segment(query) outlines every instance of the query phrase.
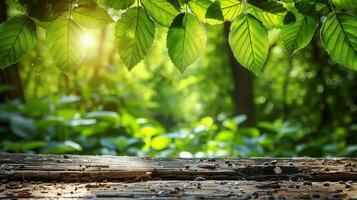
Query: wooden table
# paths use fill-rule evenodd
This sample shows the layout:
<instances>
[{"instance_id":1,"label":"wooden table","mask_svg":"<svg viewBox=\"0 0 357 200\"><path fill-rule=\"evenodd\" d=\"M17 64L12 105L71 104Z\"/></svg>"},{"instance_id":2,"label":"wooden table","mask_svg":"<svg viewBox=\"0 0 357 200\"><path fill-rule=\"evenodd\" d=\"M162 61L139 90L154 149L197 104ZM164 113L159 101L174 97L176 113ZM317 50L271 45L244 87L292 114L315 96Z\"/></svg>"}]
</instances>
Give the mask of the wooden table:
<instances>
[{"instance_id":1,"label":"wooden table","mask_svg":"<svg viewBox=\"0 0 357 200\"><path fill-rule=\"evenodd\" d=\"M46 155L7 154L0 154L0 199L35 198L49 198L54 199L58 198L125 199L175 199L179 198L188 199L357 199L357 158L350 158L317 159L307 158L260 158L242 159L238 158L222 159L180 159L125 157L101 156Z\"/></svg>"}]
</instances>

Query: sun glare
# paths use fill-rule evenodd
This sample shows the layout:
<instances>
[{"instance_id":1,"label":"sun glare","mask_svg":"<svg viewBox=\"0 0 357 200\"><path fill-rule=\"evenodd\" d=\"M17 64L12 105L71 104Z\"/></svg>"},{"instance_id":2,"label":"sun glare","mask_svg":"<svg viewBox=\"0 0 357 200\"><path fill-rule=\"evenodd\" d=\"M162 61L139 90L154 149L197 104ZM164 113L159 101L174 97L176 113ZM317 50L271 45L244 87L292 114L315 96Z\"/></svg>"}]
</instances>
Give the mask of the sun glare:
<instances>
[{"instance_id":1,"label":"sun glare","mask_svg":"<svg viewBox=\"0 0 357 200\"><path fill-rule=\"evenodd\" d=\"M86 47L93 47L95 42L95 41L94 37L90 34L85 34L84 36L83 34L82 40L82 44Z\"/></svg>"}]
</instances>

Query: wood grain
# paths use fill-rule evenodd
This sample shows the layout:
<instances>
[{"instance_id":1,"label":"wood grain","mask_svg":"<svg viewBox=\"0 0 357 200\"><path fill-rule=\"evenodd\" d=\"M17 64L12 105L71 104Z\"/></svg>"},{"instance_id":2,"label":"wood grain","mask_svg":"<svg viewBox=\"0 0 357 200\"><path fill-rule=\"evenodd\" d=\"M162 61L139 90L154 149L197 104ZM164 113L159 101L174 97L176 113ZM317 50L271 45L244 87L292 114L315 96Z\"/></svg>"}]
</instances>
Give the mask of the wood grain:
<instances>
[{"instance_id":1,"label":"wood grain","mask_svg":"<svg viewBox=\"0 0 357 200\"><path fill-rule=\"evenodd\" d=\"M295 159L281 158L270 159L266 158L238 159L180 159L125 157L103 156L50 155L1 154L0 154L0 179L3 178L14 180L36 180L49 181L53 180L60 181L80 181L121 180L127 181L145 178L161 180L192 180L198 176L202 177L208 180L252 180L256 181L277 180L288 180L335 181L340 181L357 180L357 158L316 159L310 158L299 158Z\"/></svg>"},{"instance_id":2,"label":"wood grain","mask_svg":"<svg viewBox=\"0 0 357 200\"><path fill-rule=\"evenodd\" d=\"M297 158L292 159L286 158L216 159L180 159L98 156L8 154L3 152L0 156L0 199L25 199L29 198L42 199L128 199L261 199L357 199L357 158L333 158L329 159Z\"/></svg>"},{"instance_id":3,"label":"wood grain","mask_svg":"<svg viewBox=\"0 0 357 200\"><path fill-rule=\"evenodd\" d=\"M0 186L0 198L81 198L102 199L121 198L126 199L130 198L141 199L175 199L179 198L190 199L216 199L220 198L225 199L318 199L350 199L357 198L357 183L351 183L347 186L345 183L331 182L308 182L278 181L266 181L262 182L250 181L153 181L128 183L118 182L90 183L55 183L23 182L12 181Z\"/></svg>"}]
</instances>

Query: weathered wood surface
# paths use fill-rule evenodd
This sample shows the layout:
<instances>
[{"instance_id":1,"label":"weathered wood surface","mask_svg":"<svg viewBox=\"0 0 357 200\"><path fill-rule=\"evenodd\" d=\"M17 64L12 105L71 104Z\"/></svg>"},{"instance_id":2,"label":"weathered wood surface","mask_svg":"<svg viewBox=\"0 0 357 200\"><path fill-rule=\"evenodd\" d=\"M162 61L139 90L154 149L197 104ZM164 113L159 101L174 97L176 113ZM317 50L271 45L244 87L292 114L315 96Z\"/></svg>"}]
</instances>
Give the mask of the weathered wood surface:
<instances>
[{"instance_id":1,"label":"weathered wood surface","mask_svg":"<svg viewBox=\"0 0 357 200\"><path fill-rule=\"evenodd\" d=\"M105 156L84 156L62 155L36 155L14 154L0 154L0 178L23 180L26 179L35 180L78 181L123 180L155 179L170 180L192 180L198 176L213 180L253 180L257 181L274 180L297 180L301 179L305 180L322 181L340 181L357 180L357 159L337 159L316 159L310 158L288 159L282 158L270 159L264 158L242 159L178 159L156 158L123 157Z\"/></svg>"},{"instance_id":2,"label":"weathered wood surface","mask_svg":"<svg viewBox=\"0 0 357 200\"><path fill-rule=\"evenodd\" d=\"M277 182L273 181L258 182L254 181L154 181L126 183L120 182L88 183L56 183L18 182L9 182L0 186L0 199L5 198L44 198L48 199L63 198L117 199L126 199L131 198L140 199L175 199L179 198L190 199L357 199L357 183L319 182L303 182L281 181Z\"/></svg>"},{"instance_id":3,"label":"weathered wood surface","mask_svg":"<svg viewBox=\"0 0 357 200\"><path fill-rule=\"evenodd\" d=\"M215 199L219 198L226 199L247 199L251 198L268 199L357 199L357 158L318 159L308 158L290 159L286 158L220 159L179 159L97 156L47 155L0 154L0 198L66 198L125 199L135 198L150 199L172 199L180 197L186 199Z\"/></svg>"}]
</instances>

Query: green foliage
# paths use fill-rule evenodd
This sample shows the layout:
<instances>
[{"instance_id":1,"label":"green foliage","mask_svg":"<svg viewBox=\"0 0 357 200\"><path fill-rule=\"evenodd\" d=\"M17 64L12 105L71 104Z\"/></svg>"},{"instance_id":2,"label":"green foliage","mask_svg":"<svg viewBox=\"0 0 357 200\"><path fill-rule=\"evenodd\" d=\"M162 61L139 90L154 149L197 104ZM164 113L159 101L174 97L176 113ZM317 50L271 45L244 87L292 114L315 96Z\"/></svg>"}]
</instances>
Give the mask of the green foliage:
<instances>
[{"instance_id":1,"label":"green foliage","mask_svg":"<svg viewBox=\"0 0 357 200\"><path fill-rule=\"evenodd\" d=\"M73 70L83 61L85 54L81 46L81 39L83 34L80 26L74 21L70 19L59 19L54 21L49 24L46 36L46 40L48 47L50 53L54 62L58 68L65 72L68 72Z\"/></svg>"},{"instance_id":2,"label":"green foliage","mask_svg":"<svg viewBox=\"0 0 357 200\"><path fill-rule=\"evenodd\" d=\"M183 48L177 53L173 53L173 45L168 45L168 50L174 65L182 72L197 59L203 49L203 43L198 45L197 41L203 42L203 35L192 41L187 41L186 34L180 34L173 36L172 32L177 32L177 27L172 23L175 18L178 23L178 16L184 15L194 19L195 23L190 25L190 29L198 30L203 29L202 24L215 25L230 21L236 21L244 16L248 16L245 21L252 19L254 24L264 24L252 28L272 30L277 27L283 32L282 39L289 54L293 54L298 50L307 46L318 24L318 19L332 12L328 17L331 21L331 16L346 15L352 21L356 21L356 17L352 14L356 12L356 4L351 0L333 0L331 5L327 0L312 1L302 0L222 0L137 0L102 0L98 1L90 0L83 0L76 4L70 4L66 1L45 0L41 5L36 1L19 1L28 15L38 20L37 25L47 27L47 22L51 23L58 18L68 17L82 27L89 28L102 28L114 21L110 18L119 13L115 18L117 22L117 28L115 33L118 51L124 63L131 69L138 64L149 52L154 42L155 28L155 23L168 28L168 35L178 40ZM271 43L266 40L266 30L261 35L254 34L258 41L265 41L261 44L247 45L255 48L251 52L241 51L231 46L235 51L235 56L240 63L257 74L265 63L266 45ZM351 69L355 69L354 63L340 57L329 47L325 47L335 61ZM354 41L356 36L356 30L348 30L350 31L345 37L347 41ZM79 64L79 59L67 66L58 66L65 71ZM243 40L247 37L237 37L233 44L252 44ZM329 44L339 43L340 38L335 37L329 37ZM80 58L86 49L80 51L76 51L77 55L72 56ZM259 49L262 51L260 57L253 52ZM188 47L193 49L187 49L183 43L192 43ZM75 53L68 48L66 55ZM252 58L242 58L250 54ZM189 33L192 31L182 31L182 33ZM238 31L231 27L231 31ZM183 24L181 29L186 29ZM171 38L166 38L169 43ZM113 11L115 9L121 11ZM109 11L112 16L107 13ZM24 57L20 57L17 61Z\"/></svg>"},{"instance_id":3,"label":"green foliage","mask_svg":"<svg viewBox=\"0 0 357 200\"><path fill-rule=\"evenodd\" d=\"M100 110L88 113L75 108L84 103L79 100L63 104L59 101L53 100L32 100L31 103L19 104L13 102L1 105L0 118L1 127L0 132L0 151L13 152L28 152L62 154L126 155L137 156L198 157L226 157L273 156L318 156L325 155L356 156L356 145L345 145L344 141L347 137L346 130L342 128L331 129L334 139L330 143L331 134L300 144L310 135L303 132L302 128L289 122L278 120L272 122L260 121L256 127L242 127L241 123L247 118L240 116L229 118L222 116L216 118L207 116L199 119L183 130L179 128L169 133L156 120L145 118L137 118L126 112L100 111ZM41 117L29 117L39 113ZM74 97L66 97L61 98L74 99ZM33 110L25 110L30 106ZM67 115L71 109L73 114ZM11 124L5 127L4 124Z\"/></svg>"},{"instance_id":4,"label":"green foliage","mask_svg":"<svg viewBox=\"0 0 357 200\"><path fill-rule=\"evenodd\" d=\"M33 49L37 42L36 27L33 21L29 18L25 16L18 16L13 18L8 21L1 24L0 27L0 69L3 69L9 66L18 62L22 59Z\"/></svg>"},{"instance_id":5,"label":"green foliage","mask_svg":"<svg viewBox=\"0 0 357 200\"><path fill-rule=\"evenodd\" d=\"M174 22L171 25L167 37L167 46L170 57L175 66L182 72L191 64L197 59L204 49L206 45L207 38L205 29L200 23L194 15L186 13L188 14L181 14L175 18Z\"/></svg>"},{"instance_id":6,"label":"green foliage","mask_svg":"<svg viewBox=\"0 0 357 200\"><path fill-rule=\"evenodd\" d=\"M41 14L30 13L32 4L45 8L28 0L24 10L12 0L7 15L13 16L23 13L30 15L37 26L37 44L18 65L26 98L24 102L16 100L0 104L0 152L60 153L106 155L186 157L273 156L357 156L357 130L357 75L355 71L340 67L329 58L316 31L310 43L302 36L308 33L310 38L313 34L313 28L305 30L291 39L295 44L293 57L287 54L283 35L287 33L299 33L294 25L299 24L303 18L312 19L319 30L322 24L318 21L334 11L325 1L289 0L275 2L283 5L286 11L273 14L266 8L248 2L236 1L191 0L186 7L185 1L167 0L177 11L177 15L189 15L194 21L194 27L179 28L162 26L156 13L150 11L144 1L112 1L116 3L128 3L122 8L113 8L104 0L81 0L70 9L68 4L58 12L44 10ZM242 81L235 70L246 71L240 68L234 68L227 37L231 28L231 34L240 31L247 35L249 29L241 29L236 24L244 16L265 30L252 32L259 40L264 32L264 47L270 50L258 79L245 75ZM129 49L118 49L115 28L131 9L141 9L150 21L150 28L155 31L155 39L142 62L130 72L126 69L124 59L120 56ZM82 31L77 39L80 44L73 54L83 53L87 56L72 73L62 74L52 61L46 36L55 19L69 21ZM172 64L168 50L168 33L173 30L197 33L197 27L207 34L207 45L199 49L202 57L194 63L182 75ZM245 116L237 115L235 106L245 100L232 96L243 83L243 98L254 90L254 102L256 122L253 126L244 126ZM334 4L336 13L350 13L342 20L352 45L355 38L355 31L350 28L356 24L350 20L356 17L350 9L343 9ZM98 10L105 16L110 16L116 23L102 21L101 14L86 18L82 24L76 13L81 9ZM15 87L11 85L0 85L0 99L7 92L12 92ZM338 34L336 21L331 17L324 23L336 28L332 35ZM133 38L133 28L119 30L128 38ZM222 10L223 4L231 2L238 9ZM88 35L92 36L91 47L80 41ZM52 6L64 0L45 0L40 2ZM343 43L336 43L336 49L346 42L340 36L330 36ZM242 37L238 42L242 48L248 44ZM252 90L245 86L251 77L253 83ZM128 21L127 25L135 25L135 20ZM292 19L287 19L283 22L284 16L291 15ZM95 22L91 29L86 22ZM177 46L180 38L171 42ZM191 56L192 49L188 49L186 53ZM61 32L64 25L55 30ZM66 35L60 34L56 40ZM233 17L228 21L230 13Z\"/></svg>"},{"instance_id":7,"label":"green foliage","mask_svg":"<svg viewBox=\"0 0 357 200\"><path fill-rule=\"evenodd\" d=\"M353 0L332 0L333 4L344 9L350 10L349 9L356 11L357 11L357 6L355 1Z\"/></svg>"},{"instance_id":8,"label":"green foliage","mask_svg":"<svg viewBox=\"0 0 357 200\"><path fill-rule=\"evenodd\" d=\"M105 10L99 7L95 4L86 4L78 7L73 10L73 12L72 16L74 21L75 21L82 26L89 28L97 28L104 27L110 23L114 22L113 21L112 19Z\"/></svg>"},{"instance_id":9,"label":"green foliage","mask_svg":"<svg viewBox=\"0 0 357 200\"><path fill-rule=\"evenodd\" d=\"M286 8L280 3L276 1L270 0L248 0L247 2L254 6L255 6L265 11L272 13L281 13L286 12Z\"/></svg>"},{"instance_id":10,"label":"green foliage","mask_svg":"<svg viewBox=\"0 0 357 200\"><path fill-rule=\"evenodd\" d=\"M313 17L307 16L297 15L297 19L293 22L288 23L288 24L283 26L281 30L281 34L283 43L285 48L290 55L294 54L296 51L307 46L310 42L313 36L314 36L315 30L317 26L317 22Z\"/></svg>"},{"instance_id":11,"label":"green foliage","mask_svg":"<svg viewBox=\"0 0 357 200\"><path fill-rule=\"evenodd\" d=\"M269 48L269 44L268 33L266 29L259 20L250 14L241 14L236 18L232 24L230 33L229 38L229 43L236 58L241 64L256 74L260 72L263 65L267 57Z\"/></svg>"},{"instance_id":12,"label":"green foliage","mask_svg":"<svg viewBox=\"0 0 357 200\"><path fill-rule=\"evenodd\" d=\"M115 30L116 41L118 50L121 57L128 68L131 69L141 61L148 53L153 43L155 34L155 26L153 22L146 13L145 9L136 7L128 9L125 14L123 14L121 18L117 23Z\"/></svg>"},{"instance_id":13,"label":"green foliage","mask_svg":"<svg viewBox=\"0 0 357 200\"><path fill-rule=\"evenodd\" d=\"M179 11L169 2L165 0L142 0L141 2L145 8L156 21L161 25L167 27L169 27L174 19L179 13Z\"/></svg>"},{"instance_id":14,"label":"green foliage","mask_svg":"<svg viewBox=\"0 0 357 200\"><path fill-rule=\"evenodd\" d=\"M242 11L243 7L242 2L238 0L221 0L220 2L222 14L223 14L224 19L230 21L237 17Z\"/></svg>"},{"instance_id":15,"label":"green foliage","mask_svg":"<svg viewBox=\"0 0 357 200\"><path fill-rule=\"evenodd\" d=\"M133 4L134 4L135 0L119 0L121 1L115 0L105 0L106 5L109 7L119 10L127 9L128 8Z\"/></svg>"},{"instance_id":16,"label":"green foliage","mask_svg":"<svg viewBox=\"0 0 357 200\"><path fill-rule=\"evenodd\" d=\"M351 15L342 13L331 13L327 18L322 29L321 34L322 41L328 53L335 61L352 69L356 70L357 68L357 22L356 18Z\"/></svg>"}]
</instances>

